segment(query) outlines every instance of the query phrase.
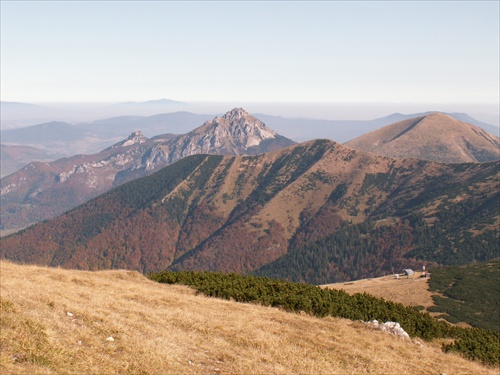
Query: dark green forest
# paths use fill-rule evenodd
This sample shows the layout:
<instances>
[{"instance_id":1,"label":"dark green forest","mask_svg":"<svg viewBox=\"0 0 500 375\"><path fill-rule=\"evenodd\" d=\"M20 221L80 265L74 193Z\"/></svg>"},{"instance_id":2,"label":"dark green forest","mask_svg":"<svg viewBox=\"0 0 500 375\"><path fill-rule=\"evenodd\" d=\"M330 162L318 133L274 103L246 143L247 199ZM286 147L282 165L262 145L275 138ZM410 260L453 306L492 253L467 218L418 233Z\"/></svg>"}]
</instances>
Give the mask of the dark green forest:
<instances>
[{"instance_id":1,"label":"dark green forest","mask_svg":"<svg viewBox=\"0 0 500 375\"><path fill-rule=\"evenodd\" d=\"M465 266L455 267L443 267L431 269L432 276L429 281L430 291L439 292L445 296L432 296L436 306L430 307L430 311L443 313L441 317L453 323L466 322L473 326L496 331L500 331L500 258L482 263L473 263Z\"/></svg>"},{"instance_id":2,"label":"dark green forest","mask_svg":"<svg viewBox=\"0 0 500 375\"><path fill-rule=\"evenodd\" d=\"M499 243L498 232L490 230L474 236L455 223L458 219L463 220L466 215L455 215L446 211L437 214L440 219L432 226L426 225L421 215L411 215L390 225L377 227L375 222L371 221L355 225L344 222L332 235L320 239L301 247L292 247L287 254L273 262L257 270L252 274L315 284L325 284L349 280L381 276L392 271L401 272L405 268L420 269L422 265L461 265L477 261L485 261L498 256Z\"/></svg>"}]
</instances>

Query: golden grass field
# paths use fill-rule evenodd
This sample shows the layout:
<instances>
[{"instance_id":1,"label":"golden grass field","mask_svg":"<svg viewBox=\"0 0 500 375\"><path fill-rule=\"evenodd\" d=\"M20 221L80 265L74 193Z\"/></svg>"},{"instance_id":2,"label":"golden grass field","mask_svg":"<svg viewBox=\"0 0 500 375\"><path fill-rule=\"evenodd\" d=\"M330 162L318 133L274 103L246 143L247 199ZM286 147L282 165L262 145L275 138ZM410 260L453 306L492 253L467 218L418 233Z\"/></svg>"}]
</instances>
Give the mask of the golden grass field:
<instances>
[{"instance_id":1,"label":"golden grass field","mask_svg":"<svg viewBox=\"0 0 500 375\"><path fill-rule=\"evenodd\" d=\"M423 306L427 308L434 305L431 292L429 291L428 282L429 279L424 278L420 278L421 272L417 272L414 276L408 278L404 275L397 279L392 275L375 278L359 280L350 282L323 285L327 288L342 289L351 294L356 293L361 293L366 292L375 296L388 300L404 304L406 306Z\"/></svg>"},{"instance_id":2,"label":"golden grass field","mask_svg":"<svg viewBox=\"0 0 500 375\"><path fill-rule=\"evenodd\" d=\"M396 280L393 275L385 276L377 278L363 279L350 282L323 285L324 288L342 289L351 294L365 292L386 300L401 303L406 306L422 306L426 309L435 305L431 295L439 295L445 297L441 294L436 292L429 291L429 278L420 278L421 272L418 272L411 277L402 276ZM446 313L439 312L430 312L430 316L446 315ZM456 324L462 327L470 327L470 325L464 322Z\"/></svg>"},{"instance_id":3,"label":"golden grass field","mask_svg":"<svg viewBox=\"0 0 500 375\"><path fill-rule=\"evenodd\" d=\"M187 287L156 284L135 271L110 271L88 272L23 265L2 261L0 265L1 276L0 373L5 374L442 374L498 374L498 368L490 368L466 360L455 354L443 354L439 342L423 342L423 346L369 328L361 322L330 318L321 319L299 314L285 312L278 309L215 299L197 295Z\"/></svg>"}]
</instances>

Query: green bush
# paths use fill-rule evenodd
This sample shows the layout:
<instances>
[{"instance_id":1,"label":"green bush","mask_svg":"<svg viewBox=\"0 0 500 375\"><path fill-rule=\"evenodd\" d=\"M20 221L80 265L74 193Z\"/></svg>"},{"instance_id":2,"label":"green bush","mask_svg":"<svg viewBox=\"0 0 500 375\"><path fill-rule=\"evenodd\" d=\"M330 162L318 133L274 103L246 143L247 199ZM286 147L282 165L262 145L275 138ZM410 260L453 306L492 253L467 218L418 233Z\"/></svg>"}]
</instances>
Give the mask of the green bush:
<instances>
[{"instance_id":1,"label":"green bush","mask_svg":"<svg viewBox=\"0 0 500 375\"><path fill-rule=\"evenodd\" d=\"M481 329L468 329L452 326L433 318L427 313L420 313L417 308L409 307L366 294L357 293L352 296L342 290L324 289L310 284L289 282L275 279L230 273L201 272L187 271L177 272L166 271L149 275L149 279L162 283L187 285L208 296L226 299L232 299L238 302L257 303L267 306L279 307L291 312L298 312L302 311L318 317L324 317L328 316L367 321L375 319L381 321L397 321L411 337L419 337L426 340L437 338L456 338L455 342L451 344L442 346L445 352L452 351L460 352L467 358L496 366L500 364L499 333Z\"/></svg>"}]
</instances>

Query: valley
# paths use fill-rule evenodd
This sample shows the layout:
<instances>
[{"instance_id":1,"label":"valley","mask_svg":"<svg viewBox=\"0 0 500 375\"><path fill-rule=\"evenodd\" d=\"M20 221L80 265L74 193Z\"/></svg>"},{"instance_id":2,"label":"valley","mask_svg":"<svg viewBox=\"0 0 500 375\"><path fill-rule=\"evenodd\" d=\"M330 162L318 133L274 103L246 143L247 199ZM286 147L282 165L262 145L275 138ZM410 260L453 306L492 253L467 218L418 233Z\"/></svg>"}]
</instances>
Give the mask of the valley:
<instances>
[{"instance_id":1,"label":"valley","mask_svg":"<svg viewBox=\"0 0 500 375\"><path fill-rule=\"evenodd\" d=\"M500 375L500 1L0 1L1 44L0 157L0 375L52 375L307 374L314 375L471 374Z\"/></svg>"}]
</instances>

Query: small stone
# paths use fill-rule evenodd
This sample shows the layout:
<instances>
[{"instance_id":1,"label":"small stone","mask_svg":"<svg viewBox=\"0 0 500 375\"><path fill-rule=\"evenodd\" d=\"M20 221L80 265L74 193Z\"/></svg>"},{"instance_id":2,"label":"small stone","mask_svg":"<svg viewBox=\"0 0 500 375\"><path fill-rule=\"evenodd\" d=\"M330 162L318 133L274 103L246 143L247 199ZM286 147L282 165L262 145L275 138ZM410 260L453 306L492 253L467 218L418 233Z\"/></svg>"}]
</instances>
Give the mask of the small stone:
<instances>
[{"instance_id":1,"label":"small stone","mask_svg":"<svg viewBox=\"0 0 500 375\"><path fill-rule=\"evenodd\" d=\"M67 312L67 316L72 317L74 316L74 314L68 311Z\"/></svg>"},{"instance_id":2,"label":"small stone","mask_svg":"<svg viewBox=\"0 0 500 375\"><path fill-rule=\"evenodd\" d=\"M106 341L110 341L110 342L114 341L114 339L111 335L110 337L106 338Z\"/></svg>"}]
</instances>

